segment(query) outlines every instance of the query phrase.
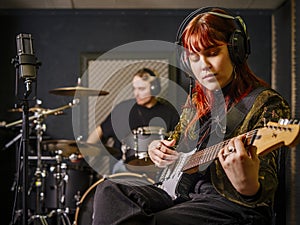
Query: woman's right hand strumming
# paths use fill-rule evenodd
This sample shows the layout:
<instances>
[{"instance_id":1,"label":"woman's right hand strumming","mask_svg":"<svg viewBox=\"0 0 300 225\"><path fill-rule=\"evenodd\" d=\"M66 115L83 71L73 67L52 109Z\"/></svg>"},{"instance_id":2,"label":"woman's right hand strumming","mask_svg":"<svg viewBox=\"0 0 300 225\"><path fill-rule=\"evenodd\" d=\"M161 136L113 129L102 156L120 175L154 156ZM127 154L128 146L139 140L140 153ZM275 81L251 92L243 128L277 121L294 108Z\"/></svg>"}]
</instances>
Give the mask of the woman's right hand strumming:
<instances>
[{"instance_id":1,"label":"woman's right hand strumming","mask_svg":"<svg viewBox=\"0 0 300 225\"><path fill-rule=\"evenodd\" d=\"M166 141L168 140L155 140L151 142L148 148L148 153L150 157L154 164L158 167L163 168L171 164L177 160L179 156L179 153L172 148L175 145L176 141L177 140Z\"/></svg>"}]
</instances>

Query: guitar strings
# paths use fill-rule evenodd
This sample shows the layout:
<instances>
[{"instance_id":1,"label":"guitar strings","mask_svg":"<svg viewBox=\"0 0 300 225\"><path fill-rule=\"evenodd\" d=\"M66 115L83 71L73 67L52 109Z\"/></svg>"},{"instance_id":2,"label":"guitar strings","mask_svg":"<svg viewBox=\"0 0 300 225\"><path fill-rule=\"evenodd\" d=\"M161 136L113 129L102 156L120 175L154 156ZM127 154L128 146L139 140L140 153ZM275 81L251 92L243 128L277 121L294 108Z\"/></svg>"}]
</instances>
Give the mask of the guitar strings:
<instances>
[{"instance_id":1,"label":"guitar strings","mask_svg":"<svg viewBox=\"0 0 300 225\"><path fill-rule=\"evenodd\" d=\"M231 139L229 139L222 142L204 149L197 152L192 155L186 164L183 168L183 170L187 170L199 165L210 161L216 158L217 154L220 150L222 148L228 144ZM245 141L252 140L252 138L256 135L258 130L256 129L245 133L246 137Z\"/></svg>"}]
</instances>

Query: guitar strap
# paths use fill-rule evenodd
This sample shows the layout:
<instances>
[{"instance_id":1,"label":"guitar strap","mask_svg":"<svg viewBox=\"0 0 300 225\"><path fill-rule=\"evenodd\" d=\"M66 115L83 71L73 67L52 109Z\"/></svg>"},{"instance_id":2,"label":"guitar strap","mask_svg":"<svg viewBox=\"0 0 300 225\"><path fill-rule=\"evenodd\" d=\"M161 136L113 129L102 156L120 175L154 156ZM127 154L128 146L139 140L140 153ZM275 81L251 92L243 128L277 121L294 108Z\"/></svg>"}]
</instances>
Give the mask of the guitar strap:
<instances>
[{"instance_id":1,"label":"guitar strap","mask_svg":"<svg viewBox=\"0 0 300 225\"><path fill-rule=\"evenodd\" d=\"M204 124L202 124L198 131L200 137L197 144L197 151L205 148L207 144L206 142L208 138L213 139L209 145L219 143L225 139L229 139L238 126L244 119L250 110L257 96L263 91L267 89L267 87L259 86L251 91L250 93L238 102L235 106L231 107L227 113L220 111L217 116L218 117L208 119ZM220 119L219 115L223 113L223 115Z\"/></svg>"},{"instance_id":2,"label":"guitar strap","mask_svg":"<svg viewBox=\"0 0 300 225\"><path fill-rule=\"evenodd\" d=\"M226 133L225 138L228 138L234 131L237 127L244 119L247 114L250 110L257 96L263 91L267 89L267 87L260 86L253 90L245 97L233 107L229 110L226 116Z\"/></svg>"}]
</instances>

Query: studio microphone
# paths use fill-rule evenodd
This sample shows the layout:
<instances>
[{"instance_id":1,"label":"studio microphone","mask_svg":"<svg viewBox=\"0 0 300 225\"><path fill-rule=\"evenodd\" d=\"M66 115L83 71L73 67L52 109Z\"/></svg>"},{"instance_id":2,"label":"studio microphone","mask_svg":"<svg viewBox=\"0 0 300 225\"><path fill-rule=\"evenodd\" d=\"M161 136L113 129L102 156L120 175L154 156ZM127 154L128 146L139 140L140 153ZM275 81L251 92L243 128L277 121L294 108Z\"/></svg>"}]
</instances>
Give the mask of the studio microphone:
<instances>
[{"instance_id":1,"label":"studio microphone","mask_svg":"<svg viewBox=\"0 0 300 225\"><path fill-rule=\"evenodd\" d=\"M37 65L38 67L37 59L34 54L33 43L32 41L33 39L31 34L20 34L16 36L17 50L17 58L16 58L19 71L19 78L27 79L31 79L35 80L36 79L37 71Z\"/></svg>"}]
</instances>

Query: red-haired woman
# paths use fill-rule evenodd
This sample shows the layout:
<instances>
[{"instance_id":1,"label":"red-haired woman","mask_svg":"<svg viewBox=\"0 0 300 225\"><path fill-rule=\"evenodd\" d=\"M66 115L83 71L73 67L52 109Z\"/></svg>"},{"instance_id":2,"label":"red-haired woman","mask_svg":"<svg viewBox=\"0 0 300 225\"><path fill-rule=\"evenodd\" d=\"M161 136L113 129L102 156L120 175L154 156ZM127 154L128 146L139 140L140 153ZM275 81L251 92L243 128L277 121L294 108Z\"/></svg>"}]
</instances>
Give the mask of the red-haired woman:
<instances>
[{"instance_id":1,"label":"red-haired woman","mask_svg":"<svg viewBox=\"0 0 300 225\"><path fill-rule=\"evenodd\" d=\"M166 189L175 189L172 182L168 184L168 178L175 180L172 176L165 175L166 180L161 180L163 184L142 186L132 186L129 181L118 182L107 180L97 187L94 203L94 218L93 225L108 224L158 224L165 225L200 224L261 225L270 224L272 220L272 210L275 192L278 184L277 169L279 150L275 150L263 156L258 156L255 148L247 145L248 137L242 134L263 126L267 119L289 118L290 111L288 105L278 93L271 89L249 69L246 59L250 51L249 40L245 25L241 18L224 9L216 8L204 8L196 11L189 15L179 29L178 42L182 47L181 60L185 71L195 82L195 87L183 110L180 121L171 137L172 140L155 141L150 144L148 151L152 161L160 168L173 168L183 156L179 151L188 152L192 149L202 154L205 166L200 167L191 174L182 176L175 192ZM176 146L176 151L171 148Z\"/></svg>"}]
</instances>

